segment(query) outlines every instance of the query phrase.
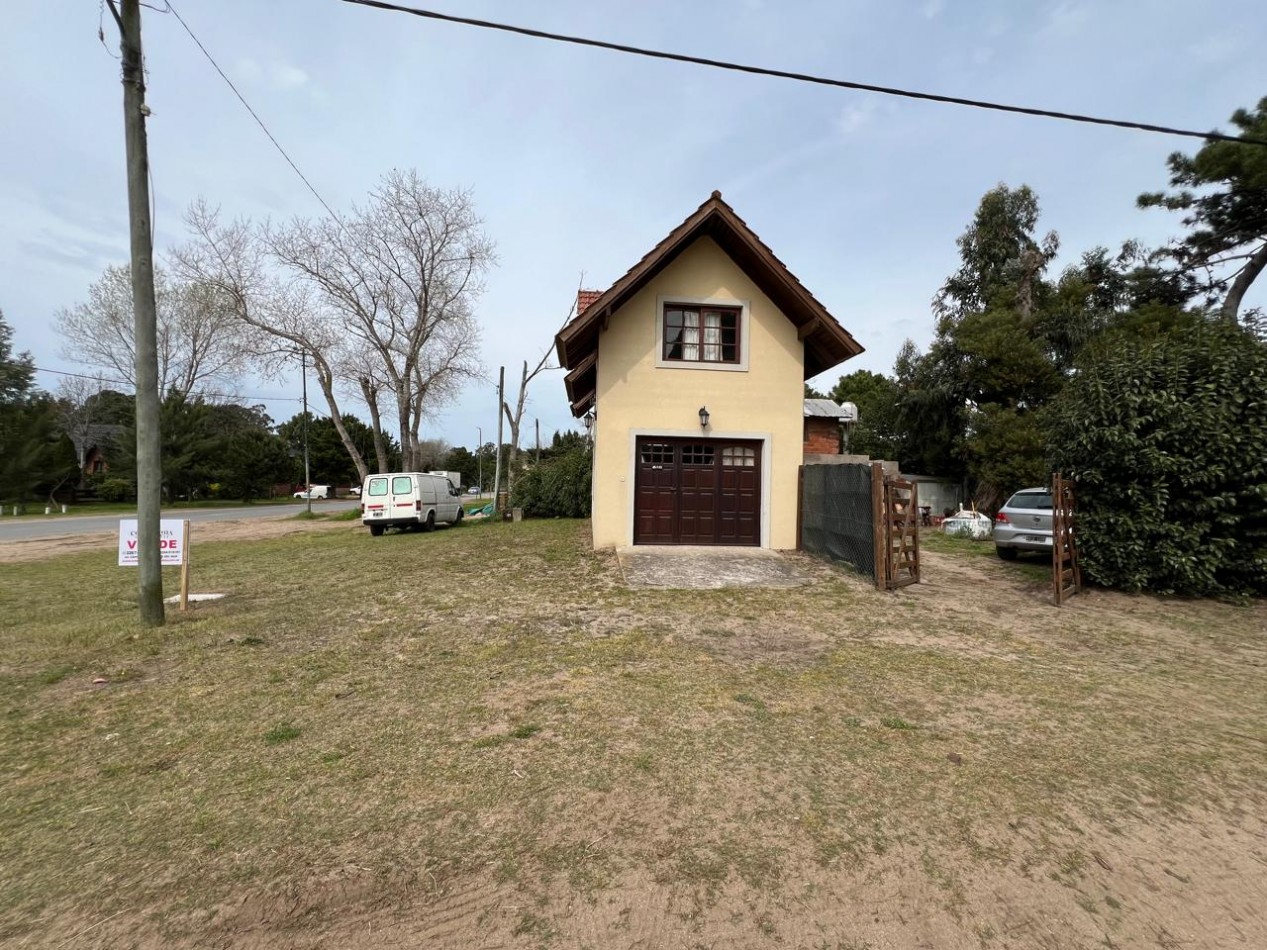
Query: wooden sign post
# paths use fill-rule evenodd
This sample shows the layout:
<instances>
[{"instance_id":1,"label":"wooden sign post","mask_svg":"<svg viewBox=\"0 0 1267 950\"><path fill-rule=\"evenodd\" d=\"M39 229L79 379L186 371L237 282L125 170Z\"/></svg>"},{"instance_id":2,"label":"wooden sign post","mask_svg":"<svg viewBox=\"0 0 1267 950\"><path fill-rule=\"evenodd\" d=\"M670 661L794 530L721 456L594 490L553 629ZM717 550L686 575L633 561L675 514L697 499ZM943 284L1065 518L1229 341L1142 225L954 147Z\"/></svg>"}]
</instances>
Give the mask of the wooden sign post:
<instances>
[{"instance_id":1,"label":"wooden sign post","mask_svg":"<svg viewBox=\"0 0 1267 950\"><path fill-rule=\"evenodd\" d=\"M180 595L179 610L188 611L188 604L191 556L190 551L190 521L186 519L183 523L183 538L180 583Z\"/></svg>"}]
</instances>

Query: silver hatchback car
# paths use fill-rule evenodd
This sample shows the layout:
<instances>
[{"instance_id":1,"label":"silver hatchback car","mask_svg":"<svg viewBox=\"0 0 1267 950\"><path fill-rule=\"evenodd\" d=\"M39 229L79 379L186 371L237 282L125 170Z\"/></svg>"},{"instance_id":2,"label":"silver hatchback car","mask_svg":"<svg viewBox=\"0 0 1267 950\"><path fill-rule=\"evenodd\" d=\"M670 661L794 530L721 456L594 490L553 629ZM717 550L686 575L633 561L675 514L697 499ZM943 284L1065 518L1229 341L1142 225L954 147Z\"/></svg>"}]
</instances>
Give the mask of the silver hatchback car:
<instances>
[{"instance_id":1,"label":"silver hatchback car","mask_svg":"<svg viewBox=\"0 0 1267 950\"><path fill-rule=\"evenodd\" d=\"M1015 559L1021 551L1050 552L1052 547L1052 496L1049 488L1031 488L1016 492L1003 506L994 519L993 536L998 556L1006 560Z\"/></svg>"}]
</instances>

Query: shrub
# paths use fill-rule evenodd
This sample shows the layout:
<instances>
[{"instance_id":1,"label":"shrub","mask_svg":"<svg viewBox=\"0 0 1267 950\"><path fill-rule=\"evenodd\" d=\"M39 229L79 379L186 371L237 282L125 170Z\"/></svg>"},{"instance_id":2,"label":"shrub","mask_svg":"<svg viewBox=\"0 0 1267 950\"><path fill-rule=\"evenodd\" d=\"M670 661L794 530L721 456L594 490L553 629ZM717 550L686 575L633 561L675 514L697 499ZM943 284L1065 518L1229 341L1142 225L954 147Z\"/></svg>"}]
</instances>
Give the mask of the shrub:
<instances>
[{"instance_id":1,"label":"shrub","mask_svg":"<svg viewBox=\"0 0 1267 950\"><path fill-rule=\"evenodd\" d=\"M523 473L516 481L512 505L523 509L527 517L589 517L591 510L591 452L586 448L578 448L551 460L544 461Z\"/></svg>"},{"instance_id":2,"label":"shrub","mask_svg":"<svg viewBox=\"0 0 1267 950\"><path fill-rule=\"evenodd\" d=\"M130 500L134 497L134 487L128 480L120 478L105 478L97 487L98 497L104 502L122 502Z\"/></svg>"},{"instance_id":3,"label":"shrub","mask_svg":"<svg viewBox=\"0 0 1267 950\"><path fill-rule=\"evenodd\" d=\"M1077 479L1082 566L1090 579L1110 587L1196 595L1267 593L1267 344L1231 324L1204 323L1184 330L1144 338L1116 333L1085 350L1076 373L1052 405L1051 452L1055 468Z\"/></svg>"}]
</instances>

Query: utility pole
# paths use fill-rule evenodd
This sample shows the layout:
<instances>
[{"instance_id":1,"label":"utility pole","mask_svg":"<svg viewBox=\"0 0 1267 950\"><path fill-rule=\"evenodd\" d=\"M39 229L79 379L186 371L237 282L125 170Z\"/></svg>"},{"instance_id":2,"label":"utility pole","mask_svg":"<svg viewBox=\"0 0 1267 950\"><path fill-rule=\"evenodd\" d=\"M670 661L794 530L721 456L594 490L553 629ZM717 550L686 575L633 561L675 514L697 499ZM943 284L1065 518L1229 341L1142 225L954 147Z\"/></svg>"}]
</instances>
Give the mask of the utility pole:
<instances>
[{"instance_id":1,"label":"utility pole","mask_svg":"<svg viewBox=\"0 0 1267 950\"><path fill-rule=\"evenodd\" d=\"M534 420L535 424L536 444L536 462L539 463L540 461L541 448L540 433L539 418Z\"/></svg>"},{"instance_id":2,"label":"utility pole","mask_svg":"<svg viewBox=\"0 0 1267 950\"><path fill-rule=\"evenodd\" d=\"M130 226L131 278L134 311L136 450L138 517L138 601L141 624L152 627L161 626L165 620L162 589L160 539L161 499L161 448L156 335L156 309L153 270L152 226L150 211L149 172L145 118L149 112L144 100L144 71L139 0L107 0L120 32L128 197Z\"/></svg>"},{"instance_id":3,"label":"utility pole","mask_svg":"<svg viewBox=\"0 0 1267 950\"><path fill-rule=\"evenodd\" d=\"M309 447L308 436L308 406L306 384L306 350L301 350L302 395L303 399L303 425L302 429L304 462L304 477L307 515L311 518L312 508Z\"/></svg>"},{"instance_id":4,"label":"utility pole","mask_svg":"<svg viewBox=\"0 0 1267 950\"><path fill-rule=\"evenodd\" d=\"M482 427L477 427L478 438L477 449L478 483L479 494L482 499L483 488L482 475L482 449L483 445L482 432Z\"/></svg>"},{"instance_id":5,"label":"utility pole","mask_svg":"<svg viewBox=\"0 0 1267 950\"><path fill-rule=\"evenodd\" d=\"M497 411L498 425L496 448L496 458L494 492L494 513L500 510L501 450L503 435L503 415L502 408L504 404L504 379L505 369L503 365L499 372L498 397L498 407Z\"/></svg>"}]
</instances>

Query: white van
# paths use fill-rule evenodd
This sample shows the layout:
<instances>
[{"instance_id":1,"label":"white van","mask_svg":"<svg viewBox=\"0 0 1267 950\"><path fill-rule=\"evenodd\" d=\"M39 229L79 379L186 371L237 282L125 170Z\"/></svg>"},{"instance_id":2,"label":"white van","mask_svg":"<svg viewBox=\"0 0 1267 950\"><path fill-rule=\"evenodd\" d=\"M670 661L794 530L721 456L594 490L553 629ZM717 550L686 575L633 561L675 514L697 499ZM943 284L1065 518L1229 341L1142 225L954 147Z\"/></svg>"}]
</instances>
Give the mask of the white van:
<instances>
[{"instance_id":1,"label":"white van","mask_svg":"<svg viewBox=\"0 0 1267 950\"><path fill-rule=\"evenodd\" d=\"M460 496L446 477L423 473L389 473L368 476L362 486L361 501L362 520L373 536L380 536L387 527L430 530L439 522L457 525L464 515Z\"/></svg>"}]
</instances>

